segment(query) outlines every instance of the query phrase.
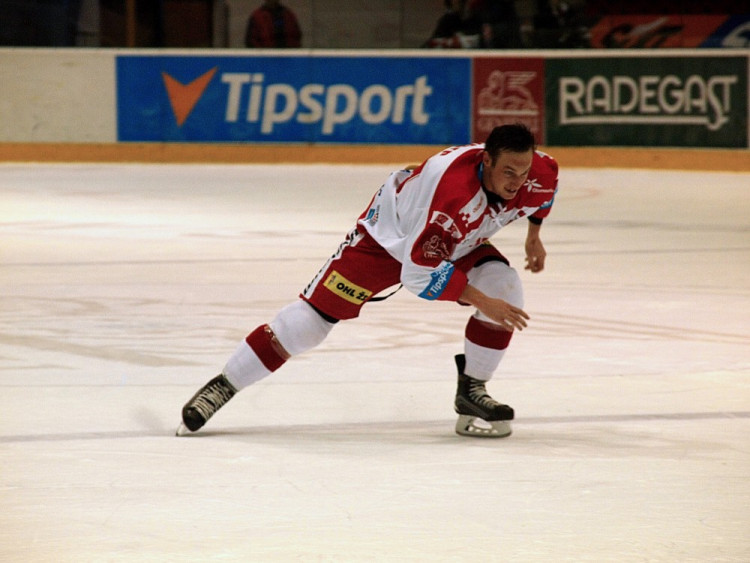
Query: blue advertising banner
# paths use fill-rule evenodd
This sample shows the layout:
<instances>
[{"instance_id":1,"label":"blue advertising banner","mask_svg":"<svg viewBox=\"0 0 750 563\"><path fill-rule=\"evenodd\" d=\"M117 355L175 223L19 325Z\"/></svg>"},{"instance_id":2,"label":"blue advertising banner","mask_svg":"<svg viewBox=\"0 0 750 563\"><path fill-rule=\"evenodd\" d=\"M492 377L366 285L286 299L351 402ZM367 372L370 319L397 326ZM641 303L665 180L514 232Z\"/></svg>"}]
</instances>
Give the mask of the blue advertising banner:
<instances>
[{"instance_id":1,"label":"blue advertising banner","mask_svg":"<svg viewBox=\"0 0 750 563\"><path fill-rule=\"evenodd\" d=\"M118 137L119 141L196 142L287 142L408 144L461 144L470 142L470 108L471 59L467 57L426 58L404 57L272 56L177 56L122 55L116 58Z\"/></svg>"}]
</instances>

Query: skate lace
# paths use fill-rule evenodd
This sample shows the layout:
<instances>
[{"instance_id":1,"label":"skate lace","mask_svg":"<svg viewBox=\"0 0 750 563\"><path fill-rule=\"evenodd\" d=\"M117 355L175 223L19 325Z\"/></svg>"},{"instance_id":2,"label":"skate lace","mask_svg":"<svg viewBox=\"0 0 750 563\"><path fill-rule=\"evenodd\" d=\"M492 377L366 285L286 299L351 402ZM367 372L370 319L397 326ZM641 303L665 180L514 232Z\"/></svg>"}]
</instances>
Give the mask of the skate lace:
<instances>
[{"instance_id":1,"label":"skate lace","mask_svg":"<svg viewBox=\"0 0 750 563\"><path fill-rule=\"evenodd\" d=\"M191 406L194 408L206 419L210 418L214 413L230 399L234 394L225 386L218 383L209 387L197 397Z\"/></svg>"},{"instance_id":2,"label":"skate lace","mask_svg":"<svg viewBox=\"0 0 750 563\"><path fill-rule=\"evenodd\" d=\"M493 399L487 392L484 383L474 380L469 383L468 395L472 402L484 408L494 408L500 406L500 403Z\"/></svg>"}]
</instances>

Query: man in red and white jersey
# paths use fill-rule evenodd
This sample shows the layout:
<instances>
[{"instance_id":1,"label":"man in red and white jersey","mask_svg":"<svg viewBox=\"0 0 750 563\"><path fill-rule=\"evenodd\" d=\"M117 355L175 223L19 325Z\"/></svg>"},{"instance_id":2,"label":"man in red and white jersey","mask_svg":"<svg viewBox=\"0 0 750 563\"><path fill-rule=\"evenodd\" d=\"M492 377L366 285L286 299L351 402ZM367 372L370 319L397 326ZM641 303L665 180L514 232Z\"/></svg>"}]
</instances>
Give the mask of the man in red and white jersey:
<instances>
[{"instance_id":1,"label":"man in red and white jersey","mask_svg":"<svg viewBox=\"0 0 750 563\"><path fill-rule=\"evenodd\" d=\"M339 321L357 317L363 305L398 283L420 298L455 302L475 308L465 327L464 353L457 355L458 385L454 407L459 416L455 432L468 436L499 437L510 435L514 409L489 397L485 385L496 371L515 330L524 330L529 318L523 309L523 295L520 277L488 239L502 227L525 216L529 227L525 243L526 269L536 273L544 270L546 253L540 238L541 222L549 214L557 188L557 162L551 157L536 150L534 136L524 125L507 125L495 128L484 143L447 148L415 168L393 172L359 218L354 229L300 295L300 299L283 308L270 323L255 328L229 359L221 374L207 383L183 408L179 434L197 430L238 391L274 372L292 357L318 346Z\"/></svg>"}]
</instances>

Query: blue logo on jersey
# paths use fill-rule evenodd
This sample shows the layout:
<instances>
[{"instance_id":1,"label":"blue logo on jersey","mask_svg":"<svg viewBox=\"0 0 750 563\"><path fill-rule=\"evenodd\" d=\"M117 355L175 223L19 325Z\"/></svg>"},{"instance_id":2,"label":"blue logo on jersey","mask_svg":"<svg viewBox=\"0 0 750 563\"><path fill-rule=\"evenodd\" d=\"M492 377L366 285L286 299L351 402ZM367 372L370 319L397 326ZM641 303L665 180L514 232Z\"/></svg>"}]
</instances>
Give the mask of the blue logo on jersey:
<instances>
[{"instance_id":1,"label":"blue logo on jersey","mask_svg":"<svg viewBox=\"0 0 750 563\"><path fill-rule=\"evenodd\" d=\"M431 282L419 295L419 297L429 300L437 300L447 286L452 275L455 270L454 266L451 262L446 262L438 269L431 273Z\"/></svg>"},{"instance_id":2,"label":"blue logo on jersey","mask_svg":"<svg viewBox=\"0 0 750 563\"><path fill-rule=\"evenodd\" d=\"M550 208L553 204L557 191L557 186L554 191L553 196L549 201L540 206L540 209L545 209Z\"/></svg>"}]
</instances>

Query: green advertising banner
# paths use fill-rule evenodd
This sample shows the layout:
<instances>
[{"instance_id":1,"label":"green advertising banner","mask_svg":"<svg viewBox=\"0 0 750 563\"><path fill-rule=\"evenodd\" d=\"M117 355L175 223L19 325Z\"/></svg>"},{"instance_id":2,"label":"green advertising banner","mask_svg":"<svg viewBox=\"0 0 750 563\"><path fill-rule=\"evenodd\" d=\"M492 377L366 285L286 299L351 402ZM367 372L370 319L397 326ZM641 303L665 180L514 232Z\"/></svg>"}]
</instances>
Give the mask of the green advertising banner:
<instances>
[{"instance_id":1,"label":"green advertising banner","mask_svg":"<svg viewBox=\"0 0 750 563\"><path fill-rule=\"evenodd\" d=\"M562 146L651 146L748 148L748 63L746 57L649 56L626 57L550 59L546 65L547 144Z\"/></svg>"}]
</instances>

